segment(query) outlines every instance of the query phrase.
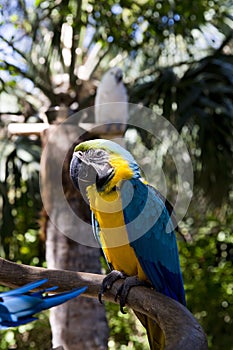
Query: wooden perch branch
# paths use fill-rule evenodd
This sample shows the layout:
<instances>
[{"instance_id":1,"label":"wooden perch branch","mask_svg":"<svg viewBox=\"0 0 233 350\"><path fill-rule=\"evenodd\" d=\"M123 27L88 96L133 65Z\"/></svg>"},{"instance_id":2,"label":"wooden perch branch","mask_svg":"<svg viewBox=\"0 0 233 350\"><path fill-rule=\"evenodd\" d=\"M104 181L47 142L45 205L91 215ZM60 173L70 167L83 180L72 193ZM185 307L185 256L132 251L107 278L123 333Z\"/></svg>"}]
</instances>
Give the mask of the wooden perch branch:
<instances>
[{"instance_id":1,"label":"wooden perch branch","mask_svg":"<svg viewBox=\"0 0 233 350\"><path fill-rule=\"evenodd\" d=\"M108 123L104 124L90 123L79 123L79 127L85 131L90 133L93 137L101 135L106 138L122 137L123 133L124 135L126 125L121 123ZM48 123L10 123L8 126L8 132L9 136L15 135L24 136L38 135L39 136L52 125Z\"/></svg>"},{"instance_id":2,"label":"wooden perch branch","mask_svg":"<svg viewBox=\"0 0 233 350\"><path fill-rule=\"evenodd\" d=\"M156 321L164 332L166 341L165 350L208 350L206 337L201 327L191 313L183 306L170 298L145 287L135 287L130 290L127 300L127 306L135 310L147 315ZM49 282L45 286L59 286L59 291L64 291L83 286L89 286L84 296L97 298L104 276L95 274L69 271L48 269L16 264L0 257L0 284L15 288L27 283L44 278L48 278ZM111 290L104 295L104 300L115 303L114 297L117 290L123 282L119 280L113 286Z\"/></svg>"},{"instance_id":3,"label":"wooden perch branch","mask_svg":"<svg viewBox=\"0 0 233 350\"><path fill-rule=\"evenodd\" d=\"M8 130L9 136L15 135L26 136L35 135L39 135L47 129L49 128L49 124L47 123L10 123L8 126Z\"/></svg>"}]
</instances>

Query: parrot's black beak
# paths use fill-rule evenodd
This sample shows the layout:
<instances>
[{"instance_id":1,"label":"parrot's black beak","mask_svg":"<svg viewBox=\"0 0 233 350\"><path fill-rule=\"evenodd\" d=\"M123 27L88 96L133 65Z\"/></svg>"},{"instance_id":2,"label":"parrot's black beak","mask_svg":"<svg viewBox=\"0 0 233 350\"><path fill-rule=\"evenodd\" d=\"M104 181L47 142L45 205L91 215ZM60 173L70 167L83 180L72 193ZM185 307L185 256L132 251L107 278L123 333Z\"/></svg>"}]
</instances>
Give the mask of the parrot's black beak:
<instances>
[{"instance_id":1,"label":"parrot's black beak","mask_svg":"<svg viewBox=\"0 0 233 350\"><path fill-rule=\"evenodd\" d=\"M123 75L121 70L118 70L115 75L115 78L117 82L117 84L121 82L123 78Z\"/></svg>"},{"instance_id":2,"label":"parrot's black beak","mask_svg":"<svg viewBox=\"0 0 233 350\"><path fill-rule=\"evenodd\" d=\"M72 158L70 166L70 176L73 182L74 186L78 189L83 193L83 189L85 194L86 188L91 185L96 184L97 191L103 191L107 183L111 180L114 175L114 170L112 166L107 161L101 162L94 162L89 159L81 152L75 152Z\"/></svg>"}]
</instances>

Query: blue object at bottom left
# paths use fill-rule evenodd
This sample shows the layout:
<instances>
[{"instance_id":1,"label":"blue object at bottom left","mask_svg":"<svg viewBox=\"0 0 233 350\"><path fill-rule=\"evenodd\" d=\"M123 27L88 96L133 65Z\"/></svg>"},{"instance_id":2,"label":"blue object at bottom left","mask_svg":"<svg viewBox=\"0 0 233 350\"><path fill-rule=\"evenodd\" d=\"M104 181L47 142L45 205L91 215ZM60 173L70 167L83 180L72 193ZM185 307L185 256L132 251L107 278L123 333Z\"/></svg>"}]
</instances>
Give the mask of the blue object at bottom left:
<instances>
[{"instance_id":1,"label":"blue object at bottom left","mask_svg":"<svg viewBox=\"0 0 233 350\"><path fill-rule=\"evenodd\" d=\"M52 287L35 292L30 292L31 290L39 287L48 281L47 279L43 279L25 285L16 289L1 293L0 294L0 330L25 324L32 321L36 320L37 318L33 316L33 315L42 311L43 310L56 306L76 297L85 291L87 287L80 288L54 295L48 295L45 293L51 292L57 289L57 286Z\"/></svg>"}]
</instances>

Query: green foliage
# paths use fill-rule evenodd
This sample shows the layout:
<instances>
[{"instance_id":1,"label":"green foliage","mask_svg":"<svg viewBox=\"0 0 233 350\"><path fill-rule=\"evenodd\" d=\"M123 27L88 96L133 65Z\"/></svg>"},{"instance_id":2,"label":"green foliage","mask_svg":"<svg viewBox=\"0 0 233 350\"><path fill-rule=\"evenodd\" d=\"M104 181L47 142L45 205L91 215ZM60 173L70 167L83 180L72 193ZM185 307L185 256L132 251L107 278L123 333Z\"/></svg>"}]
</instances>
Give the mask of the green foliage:
<instances>
[{"instance_id":1,"label":"green foliage","mask_svg":"<svg viewBox=\"0 0 233 350\"><path fill-rule=\"evenodd\" d=\"M39 140L22 137L18 137L14 140L7 140L3 137L0 141L0 203L2 210L2 215L0 215L0 256L19 262L36 266L44 266L44 245L39 236L39 226L38 221L41 208L41 201L39 187L39 165L41 149ZM39 315L39 320L24 326L17 327L9 330L1 331L0 336L0 347L2 350L7 349L31 350L35 349L48 350L51 348L51 334L48 316L48 312L44 312Z\"/></svg>"},{"instance_id":2,"label":"green foliage","mask_svg":"<svg viewBox=\"0 0 233 350\"><path fill-rule=\"evenodd\" d=\"M138 350L142 349L147 349L149 348L145 330L144 329L131 310L126 310L127 312L124 316L119 309L119 305L114 304L110 303L105 304L106 309L108 322L110 330L110 336L108 345L111 350L119 349L123 350L124 349L133 349Z\"/></svg>"},{"instance_id":3,"label":"green foliage","mask_svg":"<svg viewBox=\"0 0 233 350\"><path fill-rule=\"evenodd\" d=\"M137 81L132 88L131 93L132 102L136 102L139 99L145 105L154 110L157 114L161 115L170 120L183 135L185 140L188 138L187 133L191 134L192 142L190 149L193 159L195 174L195 184L203 191L205 195L213 205L219 206L223 200L228 198L228 194L232 187L232 179L233 135L233 56L216 51L215 53L200 60L194 63L179 77L174 68L167 68L160 71L157 77L148 82ZM155 147L156 140L144 130L139 130L143 142L150 150ZM153 130L153 119L145 119L145 126L149 130ZM133 125L134 118L130 117ZM218 165L225 163L224 167Z\"/></svg>"},{"instance_id":4,"label":"green foliage","mask_svg":"<svg viewBox=\"0 0 233 350\"><path fill-rule=\"evenodd\" d=\"M155 3L151 0L123 1L115 2L114 0L102 2L94 1L76 1L72 0L55 3L43 0L28 4L25 0L12 3L8 0L3 0L0 12L0 20L7 29L6 33L0 33L0 37L3 43L2 58L0 62L0 69L7 71L9 74L0 79L0 90L14 91L18 96L20 100L24 99L36 106L43 106L37 88L52 105L58 105L62 103L70 105L74 102L82 102L77 91L82 85L79 68L85 69L85 61L89 57L89 72L86 77L88 79L102 61L104 67L112 57L119 56L119 61L128 53L128 69L138 73L143 73L144 79L148 74L143 72L145 66L151 68L153 74L163 66L174 64L192 59L196 54L194 49L196 37L205 36L204 29L208 24L212 27L207 29L211 34L205 38L206 44L202 52L208 52L215 44L215 36L217 31L226 36L231 32L230 0L198 1L193 0L186 3L182 1L160 1ZM69 93L59 90L59 85L54 82L54 74L65 74L69 76ZM30 81L31 89L22 89L19 83L19 76L26 81ZM64 35L65 27L70 33L71 45L67 43ZM94 47L96 52L91 61L90 54ZM63 53L66 46L66 55ZM14 27L18 32L13 32Z\"/></svg>"},{"instance_id":5,"label":"green foliage","mask_svg":"<svg viewBox=\"0 0 233 350\"><path fill-rule=\"evenodd\" d=\"M198 135L195 141L195 149L200 149L200 155L196 153L194 162L196 166L196 182L203 190L206 196L213 202L218 205L224 198L228 198L229 191L232 187L232 163L230 160L233 156L233 82L232 78L233 74L233 55L224 55L218 52L216 54L205 58L192 66L184 75L180 81L176 86L176 96L177 110L174 117L175 125L180 129L186 124L191 130L195 124L198 129ZM224 168L218 165L225 163Z\"/></svg>"},{"instance_id":6,"label":"green foliage","mask_svg":"<svg viewBox=\"0 0 233 350\"><path fill-rule=\"evenodd\" d=\"M209 348L214 350L221 349L233 349L232 343L233 305L233 285L232 281L233 269L233 239L232 235L233 223L233 215L232 206L224 206L220 213L208 210L205 214L205 206L202 202L197 210L195 202L193 202L188 215L182 226L182 230L187 230L194 236L192 244L180 243L180 256L187 299L188 307L203 327L207 335L209 343Z\"/></svg>"},{"instance_id":7,"label":"green foliage","mask_svg":"<svg viewBox=\"0 0 233 350\"><path fill-rule=\"evenodd\" d=\"M1 163L0 180L2 215L0 218L0 228L1 256L13 260L30 264L37 265L44 261L43 253L38 242L38 227L39 212L41 209L41 202L39 188L39 169L40 145L33 140L26 138L19 137L13 142L2 140L0 144Z\"/></svg>"},{"instance_id":8,"label":"green foliage","mask_svg":"<svg viewBox=\"0 0 233 350\"><path fill-rule=\"evenodd\" d=\"M48 316L48 312L43 312L38 316L38 320L29 324L8 330L4 331L1 331L0 336L0 347L2 350L6 349L7 350L13 349L22 350L28 349L27 350L51 350L51 333Z\"/></svg>"}]
</instances>

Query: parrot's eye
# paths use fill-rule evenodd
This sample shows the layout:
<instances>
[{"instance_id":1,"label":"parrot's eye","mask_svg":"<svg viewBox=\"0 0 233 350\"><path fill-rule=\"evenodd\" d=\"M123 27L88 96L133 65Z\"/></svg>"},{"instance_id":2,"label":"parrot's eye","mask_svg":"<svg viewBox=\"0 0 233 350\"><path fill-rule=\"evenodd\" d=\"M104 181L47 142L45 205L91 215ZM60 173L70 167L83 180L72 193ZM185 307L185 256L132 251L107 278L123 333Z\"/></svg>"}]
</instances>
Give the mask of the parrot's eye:
<instances>
[{"instance_id":1,"label":"parrot's eye","mask_svg":"<svg viewBox=\"0 0 233 350\"><path fill-rule=\"evenodd\" d=\"M92 149L87 152L88 158L90 162L98 163L98 164L106 162L109 160L109 156L106 151L105 151L101 149L96 149L94 150Z\"/></svg>"},{"instance_id":2,"label":"parrot's eye","mask_svg":"<svg viewBox=\"0 0 233 350\"><path fill-rule=\"evenodd\" d=\"M98 158L103 156L105 154L104 151L100 150L97 150L95 153L96 157L98 157Z\"/></svg>"}]
</instances>

